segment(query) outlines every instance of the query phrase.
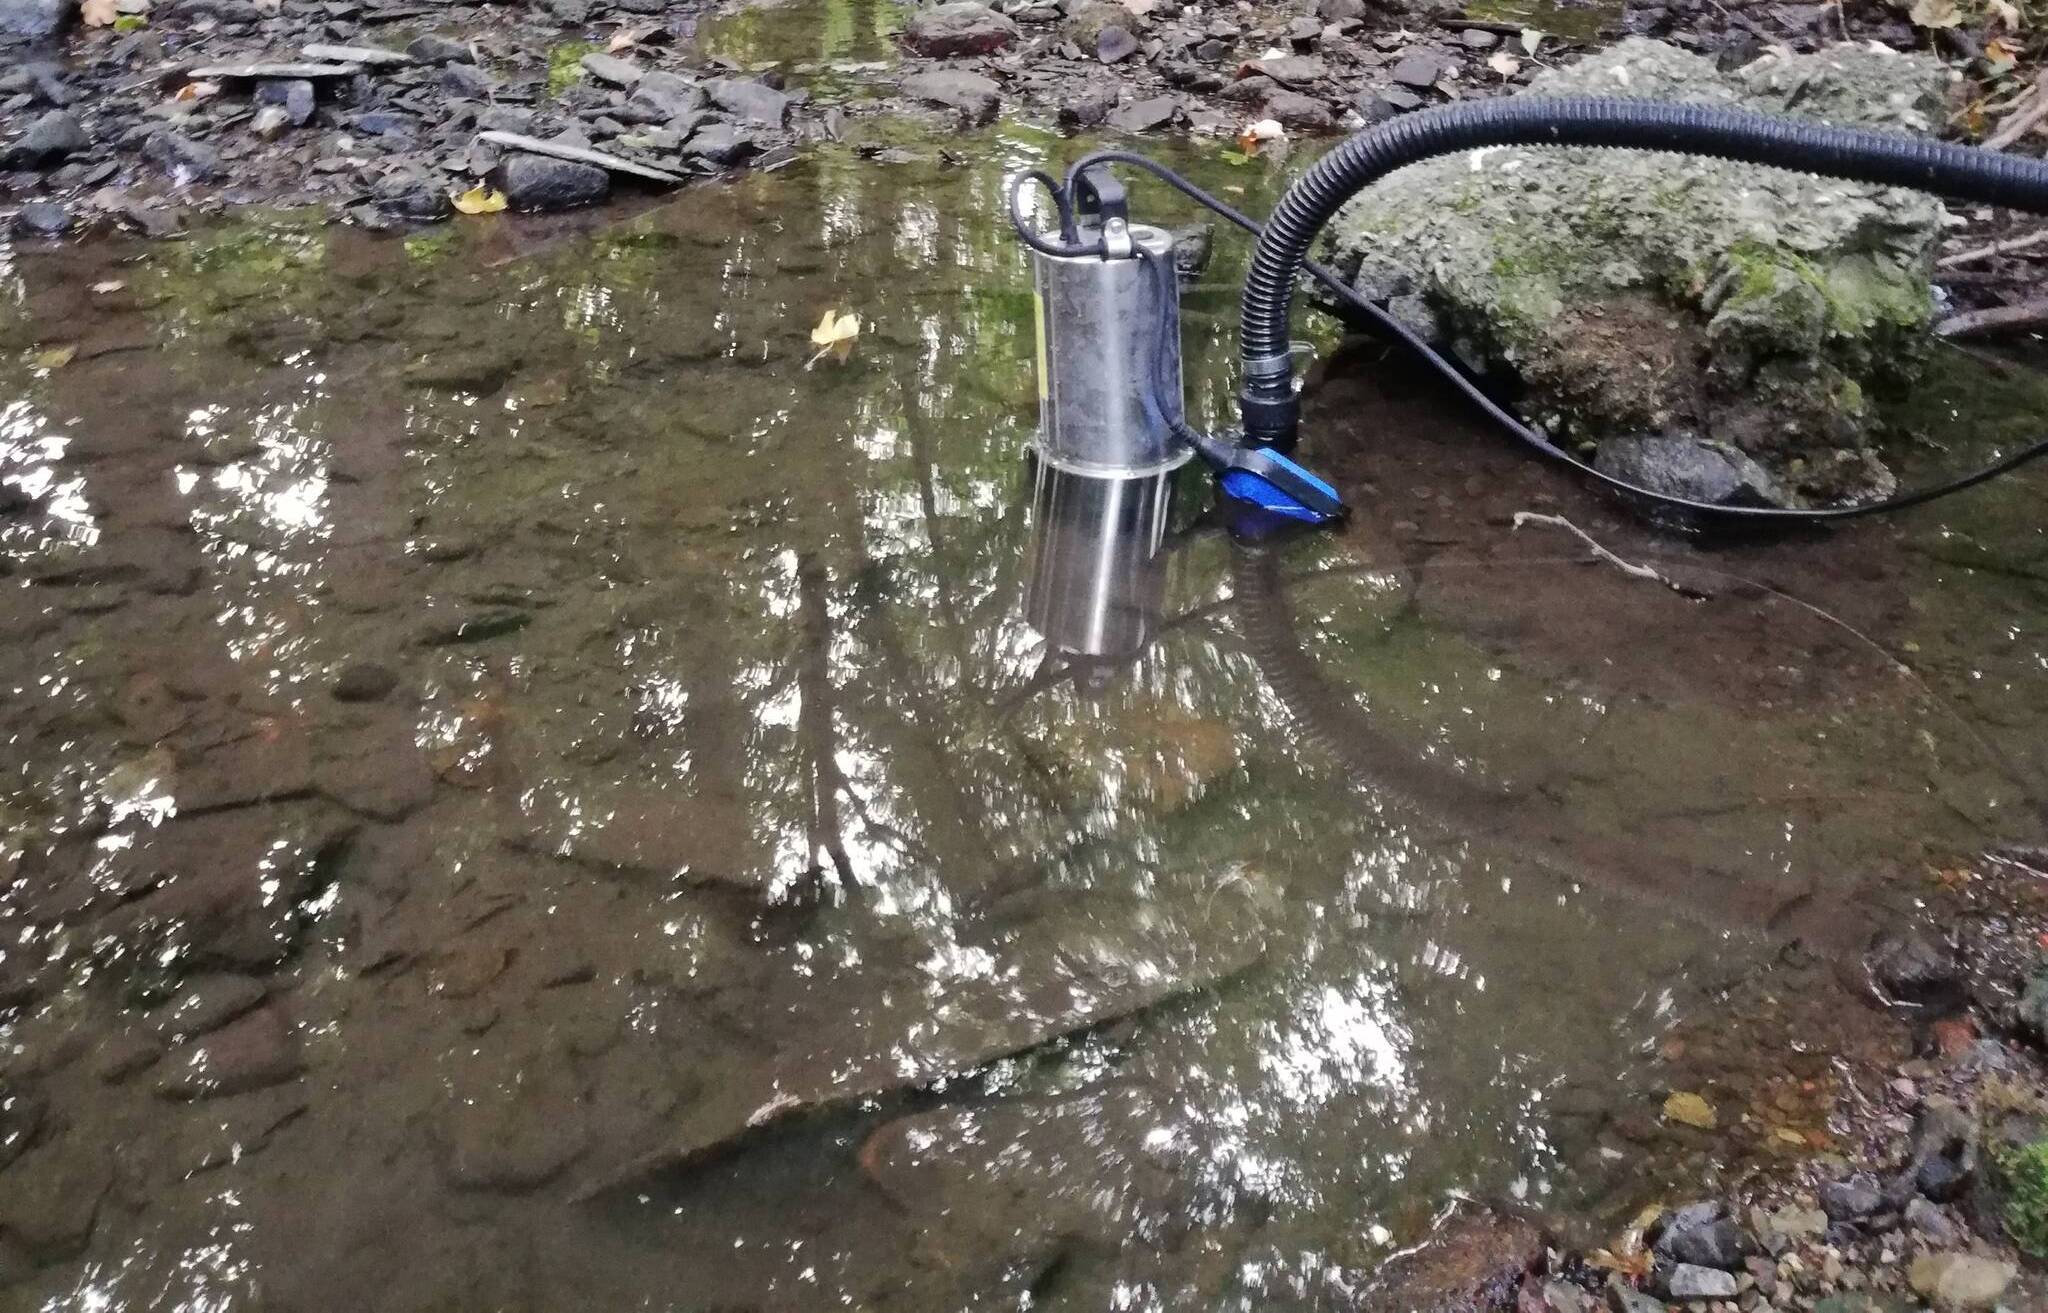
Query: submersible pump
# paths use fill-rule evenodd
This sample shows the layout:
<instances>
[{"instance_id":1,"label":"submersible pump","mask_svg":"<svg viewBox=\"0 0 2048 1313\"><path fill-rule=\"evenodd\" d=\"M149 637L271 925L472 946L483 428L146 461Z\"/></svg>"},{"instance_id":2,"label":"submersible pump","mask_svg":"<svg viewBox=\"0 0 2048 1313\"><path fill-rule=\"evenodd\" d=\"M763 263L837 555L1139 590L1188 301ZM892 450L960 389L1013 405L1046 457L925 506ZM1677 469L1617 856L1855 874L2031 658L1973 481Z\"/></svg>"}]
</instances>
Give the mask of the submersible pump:
<instances>
[{"instance_id":1,"label":"submersible pump","mask_svg":"<svg viewBox=\"0 0 2048 1313\"><path fill-rule=\"evenodd\" d=\"M1320 524L1341 518L1347 511L1335 488L1293 460L1301 407L1287 329L1296 285L1305 275L1323 286L1329 305L1347 324L1397 341L1414 351L1516 439L1611 489L1690 521L1829 521L1897 510L1971 487L2048 453L2047 438L1957 478L1874 502L1831 508L1733 506L1691 500L1630 483L1593 466L1517 418L1428 342L1307 255L1320 229L1353 197L1388 173L1426 159L1489 147L1548 146L1646 150L1709 157L1941 194L1957 199L2048 214L2048 163L1887 132L1841 128L1750 112L1618 98L1518 96L1423 110L1356 134L1323 157L1286 191L1265 224L1257 223L1153 160L1117 149L1088 153L1060 181L1037 169L1018 174L1008 190L1012 223L1031 254L1036 302L1040 420L1037 455L1055 467L1107 477L1153 474L1198 454L1216 473L1224 497L1288 519ZM1240 297L1240 432L1215 435L1190 426L1184 412L1178 288L1169 239L1161 229L1131 222L1125 188L1109 169L1117 163L1147 172L1256 237L1258 245ZM1042 233L1023 212L1024 188L1043 186L1059 213L1056 233Z\"/></svg>"}]
</instances>

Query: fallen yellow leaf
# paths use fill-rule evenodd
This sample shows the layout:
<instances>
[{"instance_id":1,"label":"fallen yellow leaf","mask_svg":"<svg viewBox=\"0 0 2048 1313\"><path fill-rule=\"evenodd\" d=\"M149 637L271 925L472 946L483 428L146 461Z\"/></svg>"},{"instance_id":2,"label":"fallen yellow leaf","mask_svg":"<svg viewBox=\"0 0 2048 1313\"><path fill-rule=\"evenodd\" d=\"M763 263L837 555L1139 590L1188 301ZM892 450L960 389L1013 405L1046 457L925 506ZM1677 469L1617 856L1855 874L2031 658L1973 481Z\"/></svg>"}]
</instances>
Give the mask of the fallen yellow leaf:
<instances>
[{"instance_id":1,"label":"fallen yellow leaf","mask_svg":"<svg viewBox=\"0 0 2048 1313\"><path fill-rule=\"evenodd\" d=\"M76 345L66 345L47 349L36 353L31 360L36 367L49 370L54 370L64 367L73 359L77 351Z\"/></svg>"},{"instance_id":2,"label":"fallen yellow leaf","mask_svg":"<svg viewBox=\"0 0 2048 1313\"><path fill-rule=\"evenodd\" d=\"M1667 1099L1663 1107L1664 1119L1705 1130L1717 1129L1718 1120L1714 1107L1698 1094L1689 1092L1674 1092Z\"/></svg>"},{"instance_id":3,"label":"fallen yellow leaf","mask_svg":"<svg viewBox=\"0 0 2048 1313\"><path fill-rule=\"evenodd\" d=\"M811 334L812 343L822 348L828 348L843 342L848 342L858 336L860 329L859 318L851 312L841 314L828 310Z\"/></svg>"},{"instance_id":4,"label":"fallen yellow leaf","mask_svg":"<svg viewBox=\"0 0 2048 1313\"><path fill-rule=\"evenodd\" d=\"M468 191L452 197L452 203L459 212L469 215L493 214L507 209L507 198L500 192L480 184Z\"/></svg>"}]
</instances>

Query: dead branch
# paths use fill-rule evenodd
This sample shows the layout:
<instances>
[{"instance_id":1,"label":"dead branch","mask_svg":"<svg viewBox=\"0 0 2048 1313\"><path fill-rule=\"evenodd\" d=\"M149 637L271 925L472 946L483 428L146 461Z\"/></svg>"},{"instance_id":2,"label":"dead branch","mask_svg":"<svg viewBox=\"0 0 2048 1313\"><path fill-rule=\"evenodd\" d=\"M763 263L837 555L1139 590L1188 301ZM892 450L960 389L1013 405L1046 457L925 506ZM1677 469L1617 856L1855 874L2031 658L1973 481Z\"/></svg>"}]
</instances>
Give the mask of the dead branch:
<instances>
[{"instance_id":1,"label":"dead branch","mask_svg":"<svg viewBox=\"0 0 2048 1313\"><path fill-rule=\"evenodd\" d=\"M1959 313L1948 317L1936 324L1932 330L1935 336L1945 338L1976 336L2027 328L2048 324L2048 298L2036 298L2015 304Z\"/></svg>"},{"instance_id":2,"label":"dead branch","mask_svg":"<svg viewBox=\"0 0 2048 1313\"><path fill-rule=\"evenodd\" d=\"M2033 91L2021 105L1982 144L1981 148L1990 151L2002 151L2021 139L2048 118L2048 72L2036 78Z\"/></svg>"},{"instance_id":3,"label":"dead branch","mask_svg":"<svg viewBox=\"0 0 2048 1313\"><path fill-rule=\"evenodd\" d=\"M1513 529L1518 530L1526 524L1534 523L1566 530L1581 540L1596 557L1616 567L1632 577L1659 583L1681 594L1687 593L1686 589L1654 568L1629 562L1610 551L1577 526L1564 517L1529 511L1519 511L1513 518Z\"/></svg>"},{"instance_id":4,"label":"dead branch","mask_svg":"<svg viewBox=\"0 0 2048 1313\"><path fill-rule=\"evenodd\" d=\"M2048 228L2019 237L2006 239L1946 256L1937 261L1937 268L1948 269L1971 263L1977 260L2029 250L2048 243Z\"/></svg>"}]
</instances>

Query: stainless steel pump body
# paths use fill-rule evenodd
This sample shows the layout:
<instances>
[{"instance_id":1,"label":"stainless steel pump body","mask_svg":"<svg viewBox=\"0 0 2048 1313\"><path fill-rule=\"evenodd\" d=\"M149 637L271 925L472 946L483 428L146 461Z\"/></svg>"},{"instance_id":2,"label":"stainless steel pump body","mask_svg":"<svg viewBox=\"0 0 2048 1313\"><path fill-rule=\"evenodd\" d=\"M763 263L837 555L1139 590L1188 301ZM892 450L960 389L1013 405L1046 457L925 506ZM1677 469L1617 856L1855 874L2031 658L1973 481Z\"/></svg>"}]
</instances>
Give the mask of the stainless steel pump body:
<instances>
[{"instance_id":1,"label":"stainless steel pump body","mask_svg":"<svg viewBox=\"0 0 2048 1313\"><path fill-rule=\"evenodd\" d=\"M1040 397L1039 456L1054 467L1089 474L1142 476L1175 468L1193 453L1175 437L1166 419L1183 415L1178 281L1174 274L1171 236L1155 226L1129 225L1128 242L1155 254L1166 276L1160 279L1134 249L1123 255L1052 256L1033 250ZM1145 393L1153 370L1158 370L1158 413L1148 414Z\"/></svg>"}]
</instances>

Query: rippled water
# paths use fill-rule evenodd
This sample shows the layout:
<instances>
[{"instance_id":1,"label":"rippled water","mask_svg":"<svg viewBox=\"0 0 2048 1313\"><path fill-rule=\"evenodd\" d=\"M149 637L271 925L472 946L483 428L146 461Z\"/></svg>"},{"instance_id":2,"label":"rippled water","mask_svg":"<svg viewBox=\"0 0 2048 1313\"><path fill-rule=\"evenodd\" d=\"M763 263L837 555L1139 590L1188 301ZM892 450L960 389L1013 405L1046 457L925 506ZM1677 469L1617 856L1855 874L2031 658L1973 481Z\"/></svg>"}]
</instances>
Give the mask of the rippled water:
<instances>
[{"instance_id":1,"label":"rippled water","mask_svg":"<svg viewBox=\"0 0 2048 1313\"><path fill-rule=\"evenodd\" d=\"M1352 531L1280 542L1234 539L1191 476L1134 540L1114 619L1141 647L1093 659L1049 645L1051 571L1089 545L1086 490L1033 510L1029 285L997 210L1003 172L1077 147L1012 127L890 166L832 147L784 172L558 228L480 221L394 241L276 220L213 230L182 244L6 253L0 423L4 884L0 906L0 1278L20 1307L353 1308L1342 1307L1455 1196L1611 1211L1655 1177L1638 1128L1664 1095L1645 1055L1790 939L1850 961L1876 905L1908 899L1926 860L2038 829L2046 562L2034 480L1895 526L1706 554L1655 540L1463 423L1407 370L1360 357L1321 382L1309 409L1318 452L1361 503ZM1188 304L1196 411L1224 414L1235 259L1230 245ZM1517 508L1568 514L1624 550L1678 562L1690 596L1589 564L1568 535L1509 526ZM812 363L808 329L831 307L864 317L851 357ZM1260 209L1282 173L1189 161Z\"/></svg>"}]
</instances>

